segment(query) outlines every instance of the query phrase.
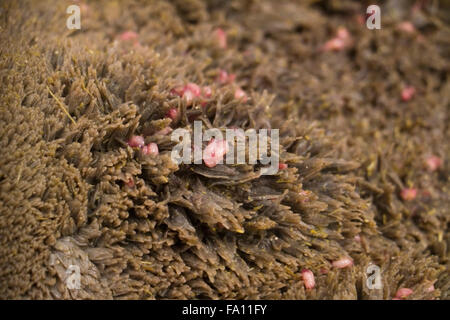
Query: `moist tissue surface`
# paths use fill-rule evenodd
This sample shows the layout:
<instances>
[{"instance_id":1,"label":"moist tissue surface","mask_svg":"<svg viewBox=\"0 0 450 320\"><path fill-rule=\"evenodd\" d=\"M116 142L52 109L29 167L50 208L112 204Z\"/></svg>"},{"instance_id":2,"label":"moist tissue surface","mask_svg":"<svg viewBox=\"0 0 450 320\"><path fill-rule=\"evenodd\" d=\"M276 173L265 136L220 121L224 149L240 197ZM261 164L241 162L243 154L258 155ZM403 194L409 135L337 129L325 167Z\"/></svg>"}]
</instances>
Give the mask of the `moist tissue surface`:
<instances>
[{"instance_id":1,"label":"moist tissue surface","mask_svg":"<svg viewBox=\"0 0 450 320\"><path fill-rule=\"evenodd\" d=\"M436 1L438 8L423 1L381 1L382 29L369 31L365 24L365 10L369 4L362 1L202 1L198 0L154 1L2 1L0 5L0 298L61 299L393 299L401 287L413 290L405 299L448 299L450 294L449 259L449 69L449 1ZM202 121L204 128L280 129L280 162L287 165L275 175L261 175L260 165L177 165L169 157L174 144L167 129L184 128L192 132L194 119ZM190 82L211 90L209 97L188 101L173 90ZM152 156L126 144L132 135L145 136L145 143L156 143L160 152ZM68 30L66 7L74 4L81 8L81 30ZM371 264L380 267L382 289L367 288L367 269ZM345 29L349 38L344 49L325 50L324 44ZM66 285L68 267L77 266L80 272L80 289L71 289ZM314 288L306 289L302 273L306 268L315 276ZM332 263L347 258L354 260L352 266L338 268ZM413 97L402 96L407 87L416 88ZM435 167L426 166L431 156L440 161ZM235 97L236 89L242 89L246 99ZM177 112L173 119L165 115L174 108ZM228 78L220 80L226 70Z\"/></svg>"}]
</instances>

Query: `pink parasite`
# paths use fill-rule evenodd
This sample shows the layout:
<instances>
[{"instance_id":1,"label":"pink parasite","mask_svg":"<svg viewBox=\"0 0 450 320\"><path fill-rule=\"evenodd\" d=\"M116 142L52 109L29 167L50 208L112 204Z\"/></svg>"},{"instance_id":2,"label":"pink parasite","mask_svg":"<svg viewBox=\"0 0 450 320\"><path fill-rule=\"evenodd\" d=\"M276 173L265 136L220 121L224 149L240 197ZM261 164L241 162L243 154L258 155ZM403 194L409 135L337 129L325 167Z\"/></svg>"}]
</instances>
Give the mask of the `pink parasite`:
<instances>
[{"instance_id":1,"label":"pink parasite","mask_svg":"<svg viewBox=\"0 0 450 320\"><path fill-rule=\"evenodd\" d=\"M221 69L217 78L217 81L221 84L233 83L235 81L236 77L236 76L234 73L230 74L228 74L228 72L222 69Z\"/></svg>"},{"instance_id":2,"label":"pink parasite","mask_svg":"<svg viewBox=\"0 0 450 320\"><path fill-rule=\"evenodd\" d=\"M402 190L400 194L401 198L406 201L410 201L415 199L417 195L417 189L413 188L406 188Z\"/></svg>"},{"instance_id":3,"label":"pink parasite","mask_svg":"<svg viewBox=\"0 0 450 320\"><path fill-rule=\"evenodd\" d=\"M404 32L409 33L411 34L416 32L416 28L415 27L411 22L407 21L403 21L397 25L397 29Z\"/></svg>"},{"instance_id":4,"label":"pink parasite","mask_svg":"<svg viewBox=\"0 0 450 320\"><path fill-rule=\"evenodd\" d=\"M134 148L138 148L141 149L144 155L158 155L159 153L158 147L156 143L150 143L146 145L145 146L145 141L143 136L139 136L135 135L129 139L127 143L130 147Z\"/></svg>"},{"instance_id":5,"label":"pink parasite","mask_svg":"<svg viewBox=\"0 0 450 320\"><path fill-rule=\"evenodd\" d=\"M211 140L205 149L203 155L203 160L206 166L211 168L216 166L221 160L223 160L224 155L228 152L229 146L228 147L228 142L224 140L220 140L212 139Z\"/></svg>"},{"instance_id":6,"label":"pink parasite","mask_svg":"<svg viewBox=\"0 0 450 320\"><path fill-rule=\"evenodd\" d=\"M173 120L176 120L178 116L178 109L174 108L170 108L172 109L169 109L165 116Z\"/></svg>"},{"instance_id":7,"label":"pink parasite","mask_svg":"<svg viewBox=\"0 0 450 320\"><path fill-rule=\"evenodd\" d=\"M247 103L247 95L241 88L237 88L235 91L234 95L235 99L240 100L245 103L246 101Z\"/></svg>"},{"instance_id":8,"label":"pink parasite","mask_svg":"<svg viewBox=\"0 0 450 320\"><path fill-rule=\"evenodd\" d=\"M143 147L142 146L142 151L144 155L158 155L159 153L158 147L156 143L149 143L149 144Z\"/></svg>"},{"instance_id":9,"label":"pink parasite","mask_svg":"<svg viewBox=\"0 0 450 320\"><path fill-rule=\"evenodd\" d=\"M303 269L301 272L305 288L308 289L313 289L315 286L315 278L313 272L308 269Z\"/></svg>"},{"instance_id":10,"label":"pink parasite","mask_svg":"<svg viewBox=\"0 0 450 320\"><path fill-rule=\"evenodd\" d=\"M187 104L187 106L191 106L193 100L197 98L207 98L211 97L212 93L212 89L208 86L202 87L192 82L190 82L183 86L181 86L175 87L175 88L171 90L171 94L180 96L181 97L186 100ZM207 102L203 101L201 103L203 107L206 103Z\"/></svg>"},{"instance_id":11,"label":"pink parasite","mask_svg":"<svg viewBox=\"0 0 450 320\"><path fill-rule=\"evenodd\" d=\"M341 51L351 46L352 42L351 36L347 29L343 27L339 27L336 33L336 36L328 41L322 46L321 50L324 51Z\"/></svg>"},{"instance_id":12,"label":"pink parasite","mask_svg":"<svg viewBox=\"0 0 450 320\"><path fill-rule=\"evenodd\" d=\"M145 143L144 138L143 136L135 136L137 135L133 136L128 140L128 145L133 148L141 148L143 147Z\"/></svg>"},{"instance_id":13,"label":"pink parasite","mask_svg":"<svg viewBox=\"0 0 450 320\"><path fill-rule=\"evenodd\" d=\"M136 32L132 31L125 31L119 35L119 39L123 41L136 40L137 40L138 36L138 34Z\"/></svg>"},{"instance_id":14,"label":"pink parasite","mask_svg":"<svg viewBox=\"0 0 450 320\"><path fill-rule=\"evenodd\" d=\"M288 168L288 165L284 163L279 163L279 168L280 170L284 170Z\"/></svg>"},{"instance_id":15,"label":"pink parasite","mask_svg":"<svg viewBox=\"0 0 450 320\"><path fill-rule=\"evenodd\" d=\"M216 28L215 34L216 40L218 44L221 49L226 49L227 47L227 36L224 30L220 28L218 28L217 30Z\"/></svg>"},{"instance_id":16,"label":"pink parasite","mask_svg":"<svg viewBox=\"0 0 450 320\"><path fill-rule=\"evenodd\" d=\"M442 159L437 156L429 156L425 161L425 163L427 167L428 170L432 172L438 170L442 165Z\"/></svg>"},{"instance_id":17,"label":"pink parasite","mask_svg":"<svg viewBox=\"0 0 450 320\"><path fill-rule=\"evenodd\" d=\"M137 33L133 31L126 31L122 33L118 36L118 37L121 42L126 42L131 43L136 47L140 46Z\"/></svg>"},{"instance_id":18,"label":"pink parasite","mask_svg":"<svg viewBox=\"0 0 450 320\"><path fill-rule=\"evenodd\" d=\"M408 86L402 89L401 96L402 100L406 102L411 100L415 94L416 93L416 89L412 86Z\"/></svg>"},{"instance_id":19,"label":"pink parasite","mask_svg":"<svg viewBox=\"0 0 450 320\"><path fill-rule=\"evenodd\" d=\"M409 288L400 288L396 293L395 298L393 299L398 298L395 300L400 299L404 299L413 293L413 290Z\"/></svg>"},{"instance_id":20,"label":"pink parasite","mask_svg":"<svg viewBox=\"0 0 450 320\"><path fill-rule=\"evenodd\" d=\"M353 264L353 260L350 258L345 257L343 258L342 258L332 262L332 265L333 267L341 269L342 268L351 267Z\"/></svg>"}]
</instances>

